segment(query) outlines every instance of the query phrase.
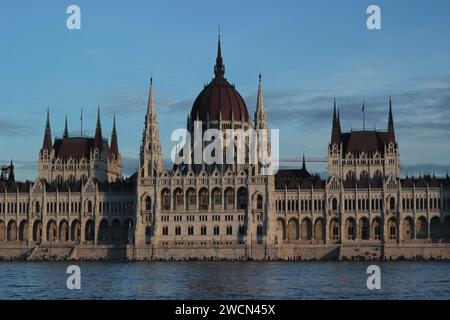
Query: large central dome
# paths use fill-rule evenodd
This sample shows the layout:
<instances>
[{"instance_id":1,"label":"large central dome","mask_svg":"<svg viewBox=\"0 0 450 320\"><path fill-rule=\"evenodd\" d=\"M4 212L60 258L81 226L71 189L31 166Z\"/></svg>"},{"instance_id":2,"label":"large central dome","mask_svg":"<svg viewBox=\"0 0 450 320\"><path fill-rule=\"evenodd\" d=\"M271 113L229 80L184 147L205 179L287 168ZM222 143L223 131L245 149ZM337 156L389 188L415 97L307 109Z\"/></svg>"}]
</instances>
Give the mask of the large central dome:
<instances>
[{"instance_id":1,"label":"large central dome","mask_svg":"<svg viewBox=\"0 0 450 320\"><path fill-rule=\"evenodd\" d=\"M195 100L191 111L190 118L192 122L198 120L203 122L210 121L218 121L221 115L222 121L226 121L249 122L249 114L245 102L237 90L224 78L225 68L222 61L220 39L219 37L218 46L218 52L214 69L215 77L202 91Z\"/></svg>"}]
</instances>

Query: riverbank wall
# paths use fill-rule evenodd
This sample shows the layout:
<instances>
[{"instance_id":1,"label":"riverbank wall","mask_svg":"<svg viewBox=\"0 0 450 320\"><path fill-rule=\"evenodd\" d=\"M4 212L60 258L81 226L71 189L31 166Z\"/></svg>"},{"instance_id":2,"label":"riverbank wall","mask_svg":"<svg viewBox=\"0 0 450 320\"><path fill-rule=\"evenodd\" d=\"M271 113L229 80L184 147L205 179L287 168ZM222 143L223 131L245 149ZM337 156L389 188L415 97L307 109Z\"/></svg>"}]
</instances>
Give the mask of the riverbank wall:
<instances>
[{"instance_id":1,"label":"riverbank wall","mask_svg":"<svg viewBox=\"0 0 450 320\"><path fill-rule=\"evenodd\" d=\"M87 244L59 245L51 244L31 245L19 243L9 243L5 245L0 245L0 260L7 261L15 261L19 260L30 261L150 261L154 260L165 261L205 260L209 261L220 260L284 260L288 261L307 260L328 260L332 261L341 260L359 261L364 260L450 260L450 243L416 244L385 244L381 245L323 244L319 245L315 244L285 244L270 246L261 244L245 245L191 246L177 245L156 247L152 245L135 246L131 245L99 245Z\"/></svg>"}]
</instances>

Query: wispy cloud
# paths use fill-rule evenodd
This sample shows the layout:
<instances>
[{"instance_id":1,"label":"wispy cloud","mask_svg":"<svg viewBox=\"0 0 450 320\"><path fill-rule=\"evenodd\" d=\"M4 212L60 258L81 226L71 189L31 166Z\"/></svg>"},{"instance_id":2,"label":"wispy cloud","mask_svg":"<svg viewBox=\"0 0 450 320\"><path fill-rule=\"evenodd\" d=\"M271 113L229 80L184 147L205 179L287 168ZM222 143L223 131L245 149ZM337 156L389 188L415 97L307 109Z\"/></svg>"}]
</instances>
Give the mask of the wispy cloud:
<instances>
[{"instance_id":1,"label":"wispy cloud","mask_svg":"<svg viewBox=\"0 0 450 320\"><path fill-rule=\"evenodd\" d=\"M406 135L423 136L425 135L443 139L442 134L450 135L450 76L437 77L434 81L427 79L421 79L418 87L408 91L392 94L395 125ZM265 102L271 127L288 125L292 124L306 129L321 128L330 129L334 94L320 91L290 90L283 91L265 91ZM337 96L337 102L341 116L341 121L343 128L362 127L362 114L361 109L364 98L366 109L366 127L372 127L385 128L387 124L388 95L372 95L364 97L357 95L352 96ZM257 97L251 96L247 98L249 105L254 105Z\"/></svg>"},{"instance_id":2,"label":"wispy cloud","mask_svg":"<svg viewBox=\"0 0 450 320\"><path fill-rule=\"evenodd\" d=\"M136 91L131 89L121 88L112 88L103 94L104 104L102 108L106 114L110 114L114 113L119 114L123 114L138 113L144 115L148 104L148 92L145 93ZM189 112L193 102L193 99L184 99L178 100L172 97L170 94L163 91L154 92L155 105L158 109L159 112L167 113L180 112L185 113Z\"/></svg>"},{"instance_id":3,"label":"wispy cloud","mask_svg":"<svg viewBox=\"0 0 450 320\"><path fill-rule=\"evenodd\" d=\"M7 137L29 135L27 134L33 133L33 128L27 126L17 122L3 119L0 119L0 136L2 136Z\"/></svg>"}]
</instances>

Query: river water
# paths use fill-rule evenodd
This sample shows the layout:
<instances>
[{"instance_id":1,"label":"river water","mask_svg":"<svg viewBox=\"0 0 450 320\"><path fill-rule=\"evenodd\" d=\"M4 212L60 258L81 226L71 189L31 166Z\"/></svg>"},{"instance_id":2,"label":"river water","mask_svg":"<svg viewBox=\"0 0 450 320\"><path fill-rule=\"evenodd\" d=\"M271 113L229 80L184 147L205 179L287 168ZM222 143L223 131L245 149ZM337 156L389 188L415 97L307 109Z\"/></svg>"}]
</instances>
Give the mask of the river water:
<instances>
[{"instance_id":1,"label":"river water","mask_svg":"<svg viewBox=\"0 0 450 320\"><path fill-rule=\"evenodd\" d=\"M125 263L103 262L76 263L81 269L81 290L68 290L66 282L69 275L65 270L72 263L52 262L0 262L0 299L450 299L450 262L383 262L377 263L381 271L381 290L369 290L365 284L369 275L365 272L370 262L171 262Z\"/></svg>"}]
</instances>

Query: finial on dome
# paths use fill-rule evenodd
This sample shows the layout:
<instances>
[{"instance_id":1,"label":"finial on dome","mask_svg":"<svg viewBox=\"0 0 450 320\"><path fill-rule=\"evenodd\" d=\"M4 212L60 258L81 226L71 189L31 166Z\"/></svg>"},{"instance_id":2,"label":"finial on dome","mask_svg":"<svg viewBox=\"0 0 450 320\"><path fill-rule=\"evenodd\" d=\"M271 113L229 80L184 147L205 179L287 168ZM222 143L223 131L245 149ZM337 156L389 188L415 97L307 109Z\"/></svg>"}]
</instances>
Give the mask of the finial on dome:
<instances>
[{"instance_id":1,"label":"finial on dome","mask_svg":"<svg viewBox=\"0 0 450 320\"><path fill-rule=\"evenodd\" d=\"M217 52L216 63L214 69L214 71L216 78L223 78L225 72L225 68L223 64L222 56L221 51L220 30L220 26L219 25L218 36L218 48Z\"/></svg>"}]
</instances>

